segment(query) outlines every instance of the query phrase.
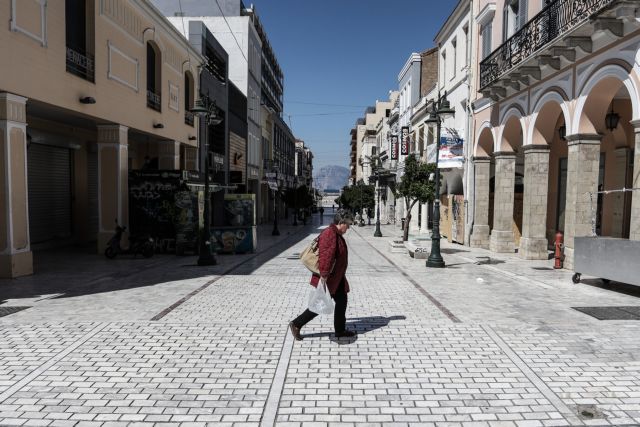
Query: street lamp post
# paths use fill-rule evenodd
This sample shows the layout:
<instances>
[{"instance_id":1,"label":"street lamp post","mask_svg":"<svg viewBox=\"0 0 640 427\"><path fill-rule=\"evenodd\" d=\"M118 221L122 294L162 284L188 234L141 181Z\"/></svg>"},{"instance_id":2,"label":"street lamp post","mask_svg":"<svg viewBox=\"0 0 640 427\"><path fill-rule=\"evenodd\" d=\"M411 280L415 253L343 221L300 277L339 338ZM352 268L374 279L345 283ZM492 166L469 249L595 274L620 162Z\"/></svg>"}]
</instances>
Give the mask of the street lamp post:
<instances>
[{"instance_id":1,"label":"street lamp post","mask_svg":"<svg viewBox=\"0 0 640 427\"><path fill-rule=\"evenodd\" d=\"M204 227L200 244L199 257L197 263L200 266L207 266L216 265L217 261L211 249L210 220L210 203L209 180L209 157L208 134L208 129L210 125L217 125L221 123L222 119L217 113L217 107L215 101L211 101L208 96L202 96L196 102L194 107L189 111L198 115L203 119L205 124L204 135L205 160L204 165L204 185L205 199L203 217L204 215Z\"/></svg>"},{"instance_id":2,"label":"street lamp post","mask_svg":"<svg viewBox=\"0 0 640 427\"><path fill-rule=\"evenodd\" d=\"M378 170L376 170L376 185L377 195L376 218L376 228L374 233L374 237L382 237L382 235L380 227L380 195L381 191L380 184L380 174Z\"/></svg>"},{"instance_id":3,"label":"street lamp post","mask_svg":"<svg viewBox=\"0 0 640 427\"><path fill-rule=\"evenodd\" d=\"M297 176L294 176L294 220L292 225L295 226L299 225L298 224L297 220L298 218L298 212L297 197L297 193L298 185Z\"/></svg>"},{"instance_id":4,"label":"street lamp post","mask_svg":"<svg viewBox=\"0 0 640 427\"><path fill-rule=\"evenodd\" d=\"M278 215L278 190L274 188L274 224L272 232L273 237L274 236L278 236L281 234L280 233L278 229L278 221L277 223ZM278 169L277 165L274 165L273 168L275 175L276 186L279 188L278 179Z\"/></svg>"},{"instance_id":5,"label":"street lamp post","mask_svg":"<svg viewBox=\"0 0 640 427\"><path fill-rule=\"evenodd\" d=\"M431 252L426 262L426 267L441 268L445 267L445 263L441 255L440 248L440 240L441 238L439 229L440 221L440 174L438 166L439 151L440 147L441 125L443 119L447 117L452 117L455 113L454 109L450 107L449 102L446 97L446 91L443 96L439 97L437 101L433 103L431 112L429 118L424 122L428 125L436 124L436 156L435 191L436 195L434 203L433 226Z\"/></svg>"}]
</instances>

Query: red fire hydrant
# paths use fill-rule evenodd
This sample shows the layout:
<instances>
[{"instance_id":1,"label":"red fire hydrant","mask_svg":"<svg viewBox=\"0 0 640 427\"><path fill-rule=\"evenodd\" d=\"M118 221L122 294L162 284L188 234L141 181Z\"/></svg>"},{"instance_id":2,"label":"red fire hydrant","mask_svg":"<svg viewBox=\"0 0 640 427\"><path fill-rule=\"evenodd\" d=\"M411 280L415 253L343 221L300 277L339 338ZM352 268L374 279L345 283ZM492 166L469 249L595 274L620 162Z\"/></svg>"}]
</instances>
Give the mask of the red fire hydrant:
<instances>
[{"instance_id":1,"label":"red fire hydrant","mask_svg":"<svg viewBox=\"0 0 640 427\"><path fill-rule=\"evenodd\" d=\"M555 254L554 259L555 257L554 269L559 269L563 268L563 232L558 231L555 236L555 241L554 245L555 249Z\"/></svg>"}]
</instances>

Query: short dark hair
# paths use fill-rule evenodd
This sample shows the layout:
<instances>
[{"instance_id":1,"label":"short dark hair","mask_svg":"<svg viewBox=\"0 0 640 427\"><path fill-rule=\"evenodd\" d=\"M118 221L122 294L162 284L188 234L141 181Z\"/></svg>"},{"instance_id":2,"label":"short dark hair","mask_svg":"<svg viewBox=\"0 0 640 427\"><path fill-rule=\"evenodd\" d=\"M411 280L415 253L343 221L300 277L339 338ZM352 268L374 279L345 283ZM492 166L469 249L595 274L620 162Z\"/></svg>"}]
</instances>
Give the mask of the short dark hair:
<instances>
[{"instance_id":1,"label":"short dark hair","mask_svg":"<svg viewBox=\"0 0 640 427\"><path fill-rule=\"evenodd\" d=\"M351 213L348 211L344 209L339 209L334 216L333 222L335 225L344 224L352 225L353 221L353 217Z\"/></svg>"}]
</instances>

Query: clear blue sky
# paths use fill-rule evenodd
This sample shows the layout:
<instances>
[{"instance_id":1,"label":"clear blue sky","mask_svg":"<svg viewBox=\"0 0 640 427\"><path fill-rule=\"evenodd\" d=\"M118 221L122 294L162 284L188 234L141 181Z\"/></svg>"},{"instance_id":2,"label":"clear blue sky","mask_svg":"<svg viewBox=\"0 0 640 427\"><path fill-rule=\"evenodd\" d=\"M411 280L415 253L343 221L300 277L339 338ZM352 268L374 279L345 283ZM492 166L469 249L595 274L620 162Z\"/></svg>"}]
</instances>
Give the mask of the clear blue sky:
<instances>
[{"instance_id":1,"label":"clear blue sky","mask_svg":"<svg viewBox=\"0 0 640 427\"><path fill-rule=\"evenodd\" d=\"M297 137L304 140L314 153L314 170L326 165L349 166L349 132L358 117L362 117L365 107L374 104L376 100L387 100L389 90L398 90L397 75L411 53L422 51L434 46L433 38L458 2L456 0L327 0L244 0L246 5L254 4L284 73L285 82L285 113L291 115L292 130ZM309 105L301 103L339 104L347 106Z\"/></svg>"}]
</instances>

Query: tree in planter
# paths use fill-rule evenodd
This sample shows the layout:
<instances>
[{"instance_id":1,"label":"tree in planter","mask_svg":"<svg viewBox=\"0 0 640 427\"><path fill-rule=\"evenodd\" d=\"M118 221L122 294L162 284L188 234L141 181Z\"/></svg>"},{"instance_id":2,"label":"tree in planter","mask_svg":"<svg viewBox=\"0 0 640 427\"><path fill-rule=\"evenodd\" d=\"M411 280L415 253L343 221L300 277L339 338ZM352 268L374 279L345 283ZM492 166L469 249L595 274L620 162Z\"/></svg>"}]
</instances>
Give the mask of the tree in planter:
<instances>
[{"instance_id":1,"label":"tree in planter","mask_svg":"<svg viewBox=\"0 0 640 427\"><path fill-rule=\"evenodd\" d=\"M409 226L411 219L411 211L414 206L418 202L422 204L433 201L435 197L435 183L429 180L430 175L435 172L435 164L431 164L419 162L414 153L409 155L405 160L404 173L400 182L396 185L395 192L396 197L404 198L407 215L405 219L403 234L403 241L408 240Z\"/></svg>"}]
</instances>

